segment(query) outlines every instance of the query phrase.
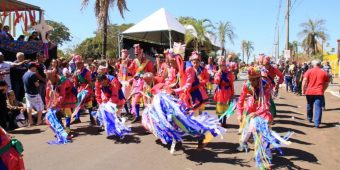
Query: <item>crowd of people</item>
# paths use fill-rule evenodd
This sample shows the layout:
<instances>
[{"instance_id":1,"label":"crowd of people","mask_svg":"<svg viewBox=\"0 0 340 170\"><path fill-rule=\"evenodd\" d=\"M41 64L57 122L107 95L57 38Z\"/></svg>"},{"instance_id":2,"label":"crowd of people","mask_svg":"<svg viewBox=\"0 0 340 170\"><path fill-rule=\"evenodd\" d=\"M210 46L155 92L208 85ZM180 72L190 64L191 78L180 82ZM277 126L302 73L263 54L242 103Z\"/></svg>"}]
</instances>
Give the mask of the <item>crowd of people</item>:
<instances>
[{"instance_id":1,"label":"crowd of people","mask_svg":"<svg viewBox=\"0 0 340 170\"><path fill-rule=\"evenodd\" d=\"M27 126L40 125L44 124L43 114L49 109L58 109L56 117L66 131L68 141L73 139L71 124L80 123L80 110L84 110L89 116L91 126L97 126L98 122L94 114L102 104L113 103L116 108L116 114L120 121L123 116L129 119L134 123L141 120L141 108L154 107L158 104L154 100L162 100L167 101L167 97L160 96L153 99L154 96L165 93L174 97L182 103L179 107L184 108L185 112L194 117L198 117L203 114L207 102L212 98L216 103L216 114L220 127L226 127L227 119L226 113L231 110L233 104L237 110L237 117L240 127L239 131L241 135L240 146L236 149L243 151L248 149L247 142L251 135L255 136L262 132L260 141L255 142L257 148L264 148L254 150L258 154L265 152L266 157L256 157L258 163L265 159L267 163L271 160L270 144L288 143L269 129L276 115L276 109L272 94L277 94L280 86L285 80L286 90L300 95L305 94L307 99L308 120L313 121L313 107L316 102L316 111L314 120L315 128L320 126L322 113L320 104L324 104L324 92L328 85L330 74L330 64L323 66L324 71L320 72L322 62L315 60L309 64L285 63L277 66L272 64L271 57L261 54L256 64L247 68L248 79L243 83L240 96L235 103L234 82L237 78L238 64L231 61L231 57L218 56L215 61L210 56L206 65L202 61L200 53L196 51L192 52L188 61L184 60L184 47L178 46L155 55L155 63L147 59L140 44L134 44L135 59L131 59L127 49L123 49L118 60L97 61L89 58L85 61L81 55L73 55L70 61L61 59L53 59L48 67L45 65L46 57L43 53L37 53L35 61L28 61L22 52L17 53L17 60L13 62L4 62L4 55L0 52L0 124L3 129L10 130L27 123ZM156 127L154 117L149 115L144 125L150 131L163 141L170 140L159 134L163 131ZM202 134L198 141L198 150L204 149L208 137ZM184 120L181 125L185 127L185 120L192 117L180 117ZM143 114L157 114L150 109ZM177 122L174 130L180 127ZM282 140L269 140L275 137ZM165 111L163 105L159 110ZM216 137L212 129L211 134Z\"/></svg>"}]
</instances>

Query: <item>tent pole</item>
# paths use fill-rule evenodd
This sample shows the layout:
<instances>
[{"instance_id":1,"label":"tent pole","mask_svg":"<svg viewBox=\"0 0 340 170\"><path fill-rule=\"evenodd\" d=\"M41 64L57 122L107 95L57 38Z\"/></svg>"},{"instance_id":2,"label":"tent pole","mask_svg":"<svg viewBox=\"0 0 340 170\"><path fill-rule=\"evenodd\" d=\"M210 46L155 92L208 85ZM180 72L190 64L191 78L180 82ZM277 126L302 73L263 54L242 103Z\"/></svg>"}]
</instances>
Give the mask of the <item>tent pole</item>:
<instances>
[{"instance_id":1,"label":"tent pole","mask_svg":"<svg viewBox=\"0 0 340 170\"><path fill-rule=\"evenodd\" d=\"M169 41L170 45L169 43L170 48L172 48L172 43L171 30L169 30Z\"/></svg>"}]
</instances>

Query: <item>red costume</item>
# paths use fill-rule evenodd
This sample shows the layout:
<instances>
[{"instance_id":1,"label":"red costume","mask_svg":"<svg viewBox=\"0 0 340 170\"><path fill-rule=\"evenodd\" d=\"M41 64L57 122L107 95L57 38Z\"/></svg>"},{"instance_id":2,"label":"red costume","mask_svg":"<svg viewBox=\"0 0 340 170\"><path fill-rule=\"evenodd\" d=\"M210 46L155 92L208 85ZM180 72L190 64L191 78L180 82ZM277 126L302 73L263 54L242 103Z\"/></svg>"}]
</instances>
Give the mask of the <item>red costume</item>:
<instances>
[{"instance_id":1,"label":"red costume","mask_svg":"<svg viewBox=\"0 0 340 170\"><path fill-rule=\"evenodd\" d=\"M22 146L20 142L15 140L11 139L1 126L0 129L0 162L0 169L5 169L3 168L10 170L25 170L24 163L21 153L19 153L17 149L22 149Z\"/></svg>"},{"instance_id":2,"label":"red costume","mask_svg":"<svg viewBox=\"0 0 340 170\"><path fill-rule=\"evenodd\" d=\"M245 110L247 114L255 112L256 115L259 116L265 120L269 122L273 119L271 114L270 113L270 106L271 86L266 80L262 80L259 78L263 85L263 99L259 100L261 90L260 88L254 89L251 85L249 80L245 81L243 85L241 93L237 104L238 112L238 116L242 116ZM248 96L249 96L246 104L246 108L244 108L245 106L245 101L247 97ZM259 102L264 102L260 104Z\"/></svg>"},{"instance_id":3,"label":"red costume","mask_svg":"<svg viewBox=\"0 0 340 170\"><path fill-rule=\"evenodd\" d=\"M129 71L131 75L134 75L138 73L144 73L149 72L153 73L154 69L153 69L154 67L151 61L148 60L144 58L140 62L137 58L133 60L131 64L128 68Z\"/></svg>"},{"instance_id":4,"label":"red costume","mask_svg":"<svg viewBox=\"0 0 340 170\"><path fill-rule=\"evenodd\" d=\"M80 70L77 70L76 76L75 74L73 78L74 80L74 82L75 88L76 86L79 94L82 90L88 90L87 97L84 102L84 103L91 102L92 100L93 93L93 89L91 85L92 80L91 77L91 71L90 71L84 67Z\"/></svg>"},{"instance_id":5,"label":"red costume","mask_svg":"<svg viewBox=\"0 0 340 170\"><path fill-rule=\"evenodd\" d=\"M98 104L109 102L115 103L118 107L120 107L124 104L125 100L123 93L121 90L122 86L118 79L112 76L113 77L108 76L108 82L107 86L102 86L98 80L95 83L95 94Z\"/></svg>"},{"instance_id":6,"label":"red costume","mask_svg":"<svg viewBox=\"0 0 340 170\"><path fill-rule=\"evenodd\" d=\"M203 104L208 101L208 96L205 89L206 84L209 80L209 76L207 72L203 67L198 67L200 68L196 69L192 66L190 62L185 63L187 64L185 71L185 76L180 76L180 87L174 90L176 92L180 94L180 99L186 103L188 107L194 109L201 108L205 105ZM194 53L190 60L200 60L200 58L199 54L195 53Z\"/></svg>"},{"instance_id":7,"label":"red costume","mask_svg":"<svg viewBox=\"0 0 340 170\"><path fill-rule=\"evenodd\" d=\"M215 84L217 85L214 96L214 100L219 103L224 104L230 103L229 102L230 98L234 95L234 78L233 73L230 72L226 70L227 71L221 71L216 73L214 79Z\"/></svg>"}]
</instances>

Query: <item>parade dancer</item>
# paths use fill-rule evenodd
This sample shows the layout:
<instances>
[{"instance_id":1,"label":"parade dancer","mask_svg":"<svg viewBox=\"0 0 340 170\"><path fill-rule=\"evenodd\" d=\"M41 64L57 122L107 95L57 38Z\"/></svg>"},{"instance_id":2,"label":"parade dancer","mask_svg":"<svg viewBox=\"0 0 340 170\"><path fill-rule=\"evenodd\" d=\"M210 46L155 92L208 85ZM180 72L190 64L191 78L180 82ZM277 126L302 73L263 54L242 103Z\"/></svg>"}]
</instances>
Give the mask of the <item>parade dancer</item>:
<instances>
[{"instance_id":1,"label":"parade dancer","mask_svg":"<svg viewBox=\"0 0 340 170\"><path fill-rule=\"evenodd\" d=\"M198 116L204 110L205 104L208 100L208 96L206 92L205 85L209 80L209 76L207 72L204 68L200 66L201 57L199 53L195 51L190 58L190 62L187 62L185 68L185 77L181 77L180 87L174 90L174 92L178 93L180 97L180 100L184 101L188 109L192 110L194 112L194 116ZM204 146L208 143L203 140L208 141L212 138L211 135L205 140L206 136L203 135L199 137L198 144L198 150L203 150Z\"/></svg>"},{"instance_id":2,"label":"parade dancer","mask_svg":"<svg viewBox=\"0 0 340 170\"><path fill-rule=\"evenodd\" d=\"M148 72L154 73L154 66L151 61L148 60L143 52L143 50L140 45L141 44L136 44L134 45L135 51L134 49L136 57L132 62L128 69L129 70L131 75L135 75L138 73L142 74Z\"/></svg>"},{"instance_id":3,"label":"parade dancer","mask_svg":"<svg viewBox=\"0 0 340 170\"><path fill-rule=\"evenodd\" d=\"M272 86L265 78L261 78L261 72L260 67L250 67L248 70L248 75L249 79L244 83L242 89L237 106L238 108L238 120L243 123L242 133L240 141L240 146L236 149L239 151L247 151L248 147L247 142L250 136L252 135L254 139L255 149L255 159L258 167L261 168L270 169L270 166L272 157L270 147L271 144L276 148L283 144L288 145L291 143L287 139L293 134L289 133L282 139L278 134L274 132L270 129L269 125L273 118L270 112L270 99ZM244 108L245 102L246 104L246 108ZM247 100L245 99L249 96Z\"/></svg>"},{"instance_id":4,"label":"parade dancer","mask_svg":"<svg viewBox=\"0 0 340 170\"><path fill-rule=\"evenodd\" d=\"M88 112L91 113L92 111L93 90L93 85L91 77L91 71L90 71L84 67L84 62L81 56L77 55L75 58L76 69L75 73L73 77L74 81L74 86L77 87L78 93L78 94L84 90L88 91L87 92L86 96L83 103L84 103L85 110L86 109L88 109ZM80 123L79 112L76 114L75 121L74 119L73 123ZM92 115L90 114L90 121L90 125L94 125L96 124L94 119Z\"/></svg>"},{"instance_id":5,"label":"parade dancer","mask_svg":"<svg viewBox=\"0 0 340 170\"><path fill-rule=\"evenodd\" d=\"M124 98L123 94L121 90L121 85L118 80L118 79L114 77L109 75L102 74L97 76L97 80L95 84L96 87L95 94L99 107L98 111L94 114L99 122L100 125L103 126L107 134L107 137L114 136L121 138L125 135L132 131L132 130L124 125L125 120L119 117L120 113L119 112L120 108L124 105Z\"/></svg>"},{"instance_id":6,"label":"parade dancer","mask_svg":"<svg viewBox=\"0 0 340 170\"><path fill-rule=\"evenodd\" d=\"M184 81L185 79L185 84L180 84L180 88L174 89L175 92L179 94L181 100L185 102L186 102L187 106L195 111L195 115L196 115L200 114L198 113L204 110L205 103L208 101L208 96L205 89L206 84L209 80L209 76L207 72L204 68L200 66L201 56L198 52L195 51L190 58L190 62L187 62L185 67L185 78L180 77Z\"/></svg>"},{"instance_id":7,"label":"parade dancer","mask_svg":"<svg viewBox=\"0 0 340 170\"><path fill-rule=\"evenodd\" d=\"M275 67L274 67L270 64L271 60L270 56L260 55L258 61L259 65L263 66L267 71L266 74L267 80L268 78L268 83L270 83L273 88L275 96L276 95L277 95L279 89L279 85L283 83L284 79L283 75L279 69ZM271 106L270 110L274 118L276 115L276 106L273 100L272 95L270 99L271 105ZM275 81L275 78L278 77L278 81Z\"/></svg>"},{"instance_id":8,"label":"parade dancer","mask_svg":"<svg viewBox=\"0 0 340 170\"><path fill-rule=\"evenodd\" d=\"M117 114L120 114L119 110L122 108L125 101L125 99L121 89L122 86L117 78L113 76L109 75L102 74L97 76L97 79L95 83L95 93L96 99L99 105L103 103L111 102L117 105L117 107L116 109L118 110Z\"/></svg>"},{"instance_id":9,"label":"parade dancer","mask_svg":"<svg viewBox=\"0 0 340 170\"><path fill-rule=\"evenodd\" d=\"M205 67L206 71L207 70L210 77L209 76L209 80L207 84L207 89L211 95L212 88L213 86L213 82L214 76L216 72L216 67L213 63L213 58L211 57L208 58L208 63Z\"/></svg>"},{"instance_id":10,"label":"parade dancer","mask_svg":"<svg viewBox=\"0 0 340 170\"><path fill-rule=\"evenodd\" d=\"M76 99L77 92L70 79L66 78L65 76L61 76L57 75L55 70L53 70L46 73L49 81L48 80L46 91L46 98L47 108L60 110L60 112L55 112L57 113L57 117L60 123L62 124L61 118L63 117L58 113L63 113L65 116L65 130L68 135L68 137L69 141L72 137L70 125L71 125L71 116L77 102L77 97Z\"/></svg>"},{"instance_id":11,"label":"parade dancer","mask_svg":"<svg viewBox=\"0 0 340 170\"><path fill-rule=\"evenodd\" d=\"M141 101L143 97L141 93L142 91L143 93L144 81L144 80L141 74L139 73L138 73L133 77L135 78L131 80L130 83L132 86L132 91L130 95L127 100L131 100L131 104L132 110L131 108L131 113L133 116L132 122L134 123L135 122L140 120L140 110L139 112Z\"/></svg>"},{"instance_id":12,"label":"parade dancer","mask_svg":"<svg viewBox=\"0 0 340 170\"><path fill-rule=\"evenodd\" d=\"M9 134L7 134L5 130L0 126L0 169L3 170L25 170L23 157L22 153L23 151L23 147L20 141L11 137Z\"/></svg>"},{"instance_id":13,"label":"parade dancer","mask_svg":"<svg viewBox=\"0 0 340 170\"><path fill-rule=\"evenodd\" d=\"M122 51L121 49L121 63L119 63L119 68L118 66L119 71L118 78L120 81L122 85L122 89L124 96L128 96L130 95L131 87L128 82L132 77L128 70L128 67L131 65L132 61L130 58L130 56L127 49L123 49ZM126 115L130 115L130 111L129 110L128 105L125 101L124 106L124 108L126 112Z\"/></svg>"},{"instance_id":14,"label":"parade dancer","mask_svg":"<svg viewBox=\"0 0 340 170\"><path fill-rule=\"evenodd\" d=\"M234 94L234 77L232 72L228 71L225 63L225 59L221 57L218 62L219 69L215 75L214 80L215 84L217 85L214 96L214 100L217 102L216 105L216 114L219 116L221 125L226 128L226 117L220 118L223 113L228 109L229 105L229 103Z\"/></svg>"}]
</instances>

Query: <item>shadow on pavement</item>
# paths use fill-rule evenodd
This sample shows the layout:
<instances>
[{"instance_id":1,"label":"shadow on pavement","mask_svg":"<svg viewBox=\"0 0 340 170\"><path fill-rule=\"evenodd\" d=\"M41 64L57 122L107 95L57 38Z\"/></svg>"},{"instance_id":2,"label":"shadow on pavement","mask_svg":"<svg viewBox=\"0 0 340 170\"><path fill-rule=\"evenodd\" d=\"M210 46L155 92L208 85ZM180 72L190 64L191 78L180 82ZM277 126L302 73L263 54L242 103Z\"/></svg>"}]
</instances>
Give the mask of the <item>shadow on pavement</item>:
<instances>
[{"instance_id":1,"label":"shadow on pavement","mask_svg":"<svg viewBox=\"0 0 340 170\"><path fill-rule=\"evenodd\" d=\"M318 128L333 128L337 125L339 125L339 122L334 122L330 123L321 123L320 127Z\"/></svg>"},{"instance_id":2,"label":"shadow on pavement","mask_svg":"<svg viewBox=\"0 0 340 170\"><path fill-rule=\"evenodd\" d=\"M298 108L298 107L293 105L280 103L276 103L276 106L285 106L289 107Z\"/></svg>"},{"instance_id":3,"label":"shadow on pavement","mask_svg":"<svg viewBox=\"0 0 340 170\"><path fill-rule=\"evenodd\" d=\"M299 140L298 139L290 138L289 141L292 141L290 142L304 145L313 145L315 144L311 143Z\"/></svg>"},{"instance_id":4,"label":"shadow on pavement","mask_svg":"<svg viewBox=\"0 0 340 170\"><path fill-rule=\"evenodd\" d=\"M302 167L295 165L293 161L298 161L298 162L302 161L307 162L314 164L319 164L318 161L318 159L314 155L310 153L299 149L289 148L281 148L283 152L284 155L282 157L277 154L276 153L273 157L273 161L271 161L275 164L271 167L274 169L282 168L284 167L288 169L303 169ZM292 157L290 158L288 160L288 157Z\"/></svg>"},{"instance_id":5,"label":"shadow on pavement","mask_svg":"<svg viewBox=\"0 0 340 170\"><path fill-rule=\"evenodd\" d=\"M277 113L280 114L284 113L291 114L304 115L300 113L287 110L277 110Z\"/></svg>"},{"instance_id":6,"label":"shadow on pavement","mask_svg":"<svg viewBox=\"0 0 340 170\"><path fill-rule=\"evenodd\" d=\"M35 134L45 132L40 129L22 129L20 130L15 130L8 132L11 134Z\"/></svg>"},{"instance_id":7,"label":"shadow on pavement","mask_svg":"<svg viewBox=\"0 0 340 170\"><path fill-rule=\"evenodd\" d=\"M240 152L235 149L240 145L237 143L221 142L211 142L207 144L206 148L211 148L212 150L213 151L219 153L231 154L240 153Z\"/></svg>"},{"instance_id":8,"label":"shadow on pavement","mask_svg":"<svg viewBox=\"0 0 340 170\"><path fill-rule=\"evenodd\" d=\"M123 139L122 137L122 139L116 136L111 136L107 137L107 139L114 140L115 142L115 144L126 144L135 143L139 143L141 142L140 138L133 135L125 135Z\"/></svg>"},{"instance_id":9,"label":"shadow on pavement","mask_svg":"<svg viewBox=\"0 0 340 170\"><path fill-rule=\"evenodd\" d=\"M148 132L144 127L139 125L140 126L135 126L131 127L131 133L134 134L138 135L139 136L145 136L150 134L152 134Z\"/></svg>"},{"instance_id":10,"label":"shadow on pavement","mask_svg":"<svg viewBox=\"0 0 340 170\"><path fill-rule=\"evenodd\" d=\"M248 164L249 162L250 161L245 161L236 157L228 158L222 158L218 157L218 153L212 151L206 150L198 151L195 149L187 149L189 150L184 150L184 153L188 156L186 156L188 160L190 160L196 162L200 165L201 165L204 163L209 163L207 162L214 163L224 163L241 166L242 167L252 167Z\"/></svg>"},{"instance_id":11,"label":"shadow on pavement","mask_svg":"<svg viewBox=\"0 0 340 170\"><path fill-rule=\"evenodd\" d=\"M290 115L277 114L275 118L285 118L292 119L292 116ZM301 120L306 120L298 117L294 117L294 119Z\"/></svg>"},{"instance_id":12,"label":"shadow on pavement","mask_svg":"<svg viewBox=\"0 0 340 170\"><path fill-rule=\"evenodd\" d=\"M298 130L285 127L275 126L271 128L273 129L272 130L278 133L285 133L291 131L293 131L295 133L305 135L306 133L302 131Z\"/></svg>"},{"instance_id":13,"label":"shadow on pavement","mask_svg":"<svg viewBox=\"0 0 340 170\"><path fill-rule=\"evenodd\" d=\"M296 126L310 127L314 127L313 126L312 124L307 124L296 121L288 120L282 120L282 119L275 122L278 124L288 124Z\"/></svg>"},{"instance_id":14,"label":"shadow on pavement","mask_svg":"<svg viewBox=\"0 0 340 170\"><path fill-rule=\"evenodd\" d=\"M340 111L340 108L329 108L331 109L327 109L326 111Z\"/></svg>"},{"instance_id":15,"label":"shadow on pavement","mask_svg":"<svg viewBox=\"0 0 340 170\"><path fill-rule=\"evenodd\" d=\"M86 126L82 126L80 127L76 127L73 129L74 135L74 137L85 135L99 135L101 134L99 129L98 127Z\"/></svg>"},{"instance_id":16,"label":"shadow on pavement","mask_svg":"<svg viewBox=\"0 0 340 170\"><path fill-rule=\"evenodd\" d=\"M205 106L205 110L216 110L216 106Z\"/></svg>"}]
</instances>

